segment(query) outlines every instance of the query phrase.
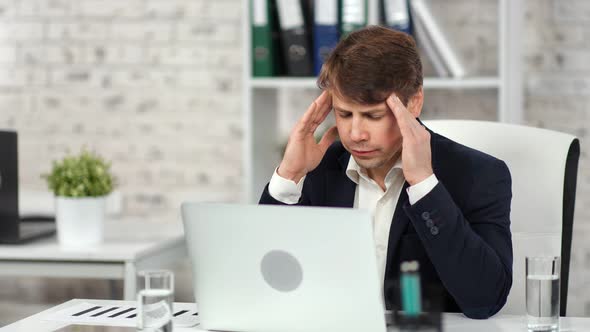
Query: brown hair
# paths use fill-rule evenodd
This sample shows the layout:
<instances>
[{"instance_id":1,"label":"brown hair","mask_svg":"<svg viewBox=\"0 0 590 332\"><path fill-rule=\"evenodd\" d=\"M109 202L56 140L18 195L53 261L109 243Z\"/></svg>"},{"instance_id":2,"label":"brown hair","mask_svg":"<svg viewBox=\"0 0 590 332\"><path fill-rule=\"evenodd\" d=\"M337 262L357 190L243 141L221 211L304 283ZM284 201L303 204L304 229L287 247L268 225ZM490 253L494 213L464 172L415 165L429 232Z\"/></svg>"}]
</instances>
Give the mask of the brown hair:
<instances>
[{"instance_id":1,"label":"brown hair","mask_svg":"<svg viewBox=\"0 0 590 332\"><path fill-rule=\"evenodd\" d=\"M317 81L318 87L323 90L330 90L351 101L361 104L375 104L383 102L394 91L404 104L419 90L423 82L422 65L416 45L412 37L405 33L379 26L370 26L351 33L347 37L340 41L323 65Z\"/></svg>"}]
</instances>

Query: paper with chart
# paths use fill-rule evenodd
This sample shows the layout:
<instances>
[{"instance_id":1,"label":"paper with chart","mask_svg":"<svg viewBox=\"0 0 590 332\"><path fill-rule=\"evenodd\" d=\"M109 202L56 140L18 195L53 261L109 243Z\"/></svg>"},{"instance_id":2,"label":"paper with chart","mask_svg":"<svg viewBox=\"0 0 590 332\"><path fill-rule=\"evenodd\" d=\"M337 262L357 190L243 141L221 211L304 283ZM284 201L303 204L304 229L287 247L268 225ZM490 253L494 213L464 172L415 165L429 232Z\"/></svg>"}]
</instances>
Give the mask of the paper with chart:
<instances>
[{"instance_id":1,"label":"paper with chart","mask_svg":"<svg viewBox=\"0 0 590 332\"><path fill-rule=\"evenodd\" d=\"M137 322L137 305L105 305L83 302L48 315L44 320L77 323L117 326L136 326ZM174 303L173 308L174 313L173 318L174 327L192 327L199 324L199 318L196 304L186 303Z\"/></svg>"}]
</instances>

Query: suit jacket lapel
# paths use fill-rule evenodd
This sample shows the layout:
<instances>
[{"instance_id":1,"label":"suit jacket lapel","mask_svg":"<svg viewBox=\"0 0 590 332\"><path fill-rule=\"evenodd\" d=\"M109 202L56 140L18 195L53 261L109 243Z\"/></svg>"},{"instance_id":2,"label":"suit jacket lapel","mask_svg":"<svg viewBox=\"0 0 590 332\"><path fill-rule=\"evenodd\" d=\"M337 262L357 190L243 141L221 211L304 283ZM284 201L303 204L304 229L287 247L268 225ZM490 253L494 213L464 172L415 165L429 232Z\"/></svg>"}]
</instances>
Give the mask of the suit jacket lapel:
<instances>
[{"instance_id":1,"label":"suit jacket lapel","mask_svg":"<svg viewBox=\"0 0 590 332\"><path fill-rule=\"evenodd\" d=\"M327 173L326 184L327 188L326 203L328 206L341 207L353 207L354 203L354 197L356 189L356 184L351 180L350 180L346 174L346 169L350 156L349 152L344 152L339 158L338 160L340 167L339 169L330 169Z\"/></svg>"},{"instance_id":2,"label":"suit jacket lapel","mask_svg":"<svg viewBox=\"0 0 590 332\"><path fill-rule=\"evenodd\" d=\"M332 170L327 173L327 190L328 194L326 197L326 202L327 206L342 207L353 207L354 203L354 197L356 188L356 184L347 177L345 175L343 178L341 171Z\"/></svg>"}]
</instances>

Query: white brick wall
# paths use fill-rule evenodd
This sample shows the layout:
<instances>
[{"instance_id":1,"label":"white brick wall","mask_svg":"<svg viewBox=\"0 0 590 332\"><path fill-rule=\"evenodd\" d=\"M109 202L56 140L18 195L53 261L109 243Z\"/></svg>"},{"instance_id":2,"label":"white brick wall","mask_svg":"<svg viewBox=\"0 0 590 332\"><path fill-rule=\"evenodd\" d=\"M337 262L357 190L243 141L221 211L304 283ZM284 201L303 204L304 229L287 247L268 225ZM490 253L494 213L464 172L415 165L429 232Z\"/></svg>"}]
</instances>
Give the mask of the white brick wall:
<instances>
[{"instance_id":1,"label":"white brick wall","mask_svg":"<svg viewBox=\"0 0 590 332\"><path fill-rule=\"evenodd\" d=\"M61 2L65 2L71 5L77 5L78 7L75 11L84 19L92 19L96 18L107 19L144 19L144 11L145 7L143 1L139 0L128 0L124 1L114 0L86 0L77 2L69 0L59 1Z\"/></svg>"},{"instance_id":2,"label":"white brick wall","mask_svg":"<svg viewBox=\"0 0 590 332\"><path fill-rule=\"evenodd\" d=\"M0 0L0 128L13 128L19 130L21 187L28 189L45 188L38 174L48 170L52 159L61 157L67 150L76 151L84 145L96 150L112 161L123 194L125 214L149 216L167 211L175 217L182 200L235 201L239 199L241 187L241 69L241 0ZM582 145L578 189L572 273L572 314L590 315L590 291L584 277L590 274L590 248L585 240L590 234L590 167L590 144L586 144L590 125L590 23L590 2L583 0L524 0L526 5L525 36L525 118L529 124L572 133L580 137ZM497 0L433 0L433 7L469 70L481 74L492 74L496 72L497 18ZM494 119L496 110L495 91L448 92L428 90L424 118L459 118ZM290 92L281 99L289 106L280 117L286 132L316 92Z\"/></svg>"},{"instance_id":3,"label":"white brick wall","mask_svg":"<svg viewBox=\"0 0 590 332\"><path fill-rule=\"evenodd\" d=\"M3 64L12 64L16 62L16 46L12 45L4 45L0 46L0 63Z\"/></svg>"},{"instance_id":4,"label":"white brick wall","mask_svg":"<svg viewBox=\"0 0 590 332\"><path fill-rule=\"evenodd\" d=\"M60 22L51 21L47 25L45 33L47 41L53 41L62 42L66 41L70 42L75 41L81 42L100 41L106 40L109 36L111 29L111 24L108 22L87 22L83 21L75 22Z\"/></svg>"},{"instance_id":5,"label":"white brick wall","mask_svg":"<svg viewBox=\"0 0 590 332\"><path fill-rule=\"evenodd\" d=\"M240 78L242 65L239 56L241 1L84 0L34 0L12 1L0 0L0 127L17 128L20 139L21 186L26 189L44 188L45 184L39 179L39 173L47 170L52 160L85 145L98 151L111 160L124 196L126 213L146 215L161 209L176 211L184 193L234 200L239 199L241 146L238 142L241 132ZM212 142L223 144L223 148L211 147ZM232 167L212 167L220 164Z\"/></svg>"},{"instance_id":6,"label":"white brick wall","mask_svg":"<svg viewBox=\"0 0 590 332\"><path fill-rule=\"evenodd\" d=\"M0 21L0 41L13 42L28 42L41 41L43 38L43 23L38 21L29 21L23 18L22 20L18 20L15 18L12 20L8 20L4 19Z\"/></svg>"}]
</instances>

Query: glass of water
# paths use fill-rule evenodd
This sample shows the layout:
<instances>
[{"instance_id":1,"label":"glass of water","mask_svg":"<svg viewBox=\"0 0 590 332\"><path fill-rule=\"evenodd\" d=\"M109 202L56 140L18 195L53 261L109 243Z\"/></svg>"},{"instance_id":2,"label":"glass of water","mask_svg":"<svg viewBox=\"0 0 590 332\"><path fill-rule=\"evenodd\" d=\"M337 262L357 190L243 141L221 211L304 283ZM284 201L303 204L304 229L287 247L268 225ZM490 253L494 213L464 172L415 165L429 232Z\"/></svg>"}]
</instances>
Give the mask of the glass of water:
<instances>
[{"instance_id":1,"label":"glass of water","mask_svg":"<svg viewBox=\"0 0 590 332\"><path fill-rule=\"evenodd\" d=\"M526 303L528 327L528 331L557 331L559 327L560 289L560 257L526 257Z\"/></svg>"},{"instance_id":2,"label":"glass of water","mask_svg":"<svg viewBox=\"0 0 590 332\"><path fill-rule=\"evenodd\" d=\"M138 318L137 325L139 331L146 332L171 332L173 328L172 318L173 314L174 286L174 277L173 272L166 270L147 270L138 272L138 307L137 314Z\"/></svg>"}]
</instances>

